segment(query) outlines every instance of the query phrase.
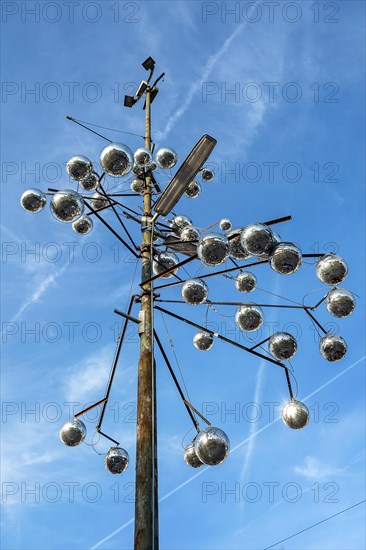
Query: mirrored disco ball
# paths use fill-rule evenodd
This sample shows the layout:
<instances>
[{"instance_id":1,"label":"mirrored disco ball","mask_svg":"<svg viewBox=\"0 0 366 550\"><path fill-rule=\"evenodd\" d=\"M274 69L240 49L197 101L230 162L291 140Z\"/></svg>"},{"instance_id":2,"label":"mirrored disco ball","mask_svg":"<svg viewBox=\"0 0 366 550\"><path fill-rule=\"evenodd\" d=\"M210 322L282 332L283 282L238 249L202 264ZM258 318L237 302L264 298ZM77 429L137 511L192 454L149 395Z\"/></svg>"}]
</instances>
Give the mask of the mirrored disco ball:
<instances>
[{"instance_id":1,"label":"mirrored disco ball","mask_svg":"<svg viewBox=\"0 0 366 550\"><path fill-rule=\"evenodd\" d=\"M348 268L346 263L342 257L332 254L328 254L318 259L316 270L316 274L319 279L324 283L330 285L336 285L341 283L346 277L348 273Z\"/></svg>"},{"instance_id":2,"label":"mirrored disco ball","mask_svg":"<svg viewBox=\"0 0 366 550\"><path fill-rule=\"evenodd\" d=\"M280 235L272 229L272 231L273 241L274 245L281 243L282 240L281 239Z\"/></svg>"},{"instance_id":3,"label":"mirrored disco ball","mask_svg":"<svg viewBox=\"0 0 366 550\"><path fill-rule=\"evenodd\" d=\"M290 334L286 332L276 332L271 336L269 340L268 347L270 352L276 359L281 360L287 360L293 357L297 350L297 343L294 337Z\"/></svg>"},{"instance_id":4,"label":"mirrored disco ball","mask_svg":"<svg viewBox=\"0 0 366 550\"><path fill-rule=\"evenodd\" d=\"M250 272L245 271L238 274L235 279L235 284L236 288L239 292L246 293L252 292L256 287L257 283L257 280L254 274Z\"/></svg>"},{"instance_id":5,"label":"mirrored disco ball","mask_svg":"<svg viewBox=\"0 0 366 550\"><path fill-rule=\"evenodd\" d=\"M310 416L307 406L303 403L293 398L293 399L285 404L282 409L282 418L285 424L289 427L293 429L300 429L304 427L308 424Z\"/></svg>"},{"instance_id":6,"label":"mirrored disco ball","mask_svg":"<svg viewBox=\"0 0 366 550\"><path fill-rule=\"evenodd\" d=\"M228 241L226 237L220 234L215 233L211 233L203 236L199 242L197 248L197 252L198 256L203 263L207 266L217 266L221 264L228 258L229 254L229 245Z\"/></svg>"},{"instance_id":7,"label":"mirrored disco ball","mask_svg":"<svg viewBox=\"0 0 366 550\"><path fill-rule=\"evenodd\" d=\"M229 439L225 432L217 427L210 426L202 430L201 430L195 439L194 444L196 453L200 461L207 465L213 466L218 465L224 462L228 455L230 450L230 444Z\"/></svg>"},{"instance_id":8,"label":"mirrored disco ball","mask_svg":"<svg viewBox=\"0 0 366 550\"><path fill-rule=\"evenodd\" d=\"M66 164L66 170L70 178L75 179L73 180L79 181L89 176L92 171L93 166L91 161L86 157L82 155L75 155L68 160Z\"/></svg>"},{"instance_id":9,"label":"mirrored disco ball","mask_svg":"<svg viewBox=\"0 0 366 550\"><path fill-rule=\"evenodd\" d=\"M208 296L208 288L205 282L198 278L186 280L183 284L181 290L181 294L184 301L189 304L193 305L197 305L202 303L206 301Z\"/></svg>"},{"instance_id":10,"label":"mirrored disco ball","mask_svg":"<svg viewBox=\"0 0 366 550\"><path fill-rule=\"evenodd\" d=\"M153 262L153 270L155 274L161 274L166 270L175 267L179 263L179 259L174 253L168 252L163 252L155 256ZM173 277L176 272L177 272L178 268L177 268L172 271L162 276L164 278L168 278Z\"/></svg>"},{"instance_id":11,"label":"mirrored disco ball","mask_svg":"<svg viewBox=\"0 0 366 550\"><path fill-rule=\"evenodd\" d=\"M91 197L90 204L91 202L91 207L95 210L99 210L108 206L110 204L109 203L108 199L104 196L98 193L96 193Z\"/></svg>"},{"instance_id":12,"label":"mirrored disco ball","mask_svg":"<svg viewBox=\"0 0 366 550\"><path fill-rule=\"evenodd\" d=\"M64 424L59 433L60 440L67 446L76 446L82 443L86 436L86 428L83 422L77 418L74 419Z\"/></svg>"},{"instance_id":13,"label":"mirrored disco ball","mask_svg":"<svg viewBox=\"0 0 366 550\"><path fill-rule=\"evenodd\" d=\"M232 224L230 220L228 219L223 219L219 222L219 226L222 231L228 231L232 229Z\"/></svg>"},{"instance_id":14,"label":"mirrored disco ball","mask_svg":"<svg viewBox=\"0 0 366 550\"><path fill-rule=\"evenodd\" d=\"M134 178L132 182L131 183L130 187L132 191L139 194L143 194L145 185L144 179L140 178Z\"/></svg>"},{"instance_id":15,"label":"mirrored disco ball","mask_svg":"<svg viewBox=\"0 0 366 550\"><path fill-rule=\"evenodd\" d=\"M192 242L197 242L200 238L200 233L198 229L196 227L192 226L188 226L181 230L180 235L180 239L185 242L189 241Z\"/></svg>"},{"instance_id":16,"label":"mirrored disco ball","mask_svg":"<svg viewBox=\"0 0 366 550\"><path fill-rule=\"evenodd\" d=\"M125 145L121 143L111 143L102 150L100 156L100 163L104 171L113 176L122 176L127 175L131 171L133 164L133 158L132 151Z\"/></svg>"},{"instance_id":17,"label":"mirrored disco ball","mask_svg":"<svg viewBox=\"0 0 366 550\"><path fill-rule=\"evenodd\" d=\"M269 226L259 223L254 223L245 227L242 232L240 238L242 247L249 253L262 259L266 259L268 258L273 246L273 233Z\"/></svg>"},{"instance_id":18,"label":"mirrored disco ball","mask_svg":"<svg viewBox=\"0 0 366 550\"><path fill-rule=\"evenodd\" d=\"M41 211L45 207L47 200L45 193L38 189L33 188L25 191L21 196L20 203L23 209L31 213L37 213Z\"/></svg>"},{"instance_id":19,"label":"mirrored disco ball","mask_svg":"<svg viewBox=\"0 0 366 550\"><path fill-rule=\"evenodd\" d=\"M134 164L132 169L132 173L137 177L145 175L144 174L144 168L135 164Z\"/></svg>"},{"instance_id":20,"label":"mirrored disco ball","mask_svg":"<svg viewBox=\"0 0 366 550\"><path fill-rule=\"evenodd\" d=\"M185 192L185 196L186 196L189 198L197 198L201 193L202 188L201 188L200 184L193 180L188 186Z\"/></svg>"},{"instance_id":21,"label":"mirrored disco ball","mask_svg":"<svg viewBox=\"0 0 366 550\"><path fill-rule=\"evenodd\" d=\"M187 465L194 468L198 468L202 466L203 464L196 454L194 442L191 442L191 443L187 445L184 451L184 459Z\"/></svg>"},{"instance_id":22,"label":"mirrored disco ball","mask_svg":"<svg viewBox=\"0 0 366 550\"><path fill-rule=\"evenodd\" d=\"M242 228L236 228L229 231L226 236L227 236L229 245L229 252L230 256L234 259L241 260L249 258L250 254L242 247L241 242L241 236Z\"/></svg>"},{"instance_id":23,"label":"mirrored disco ball","mask_svg":"<svg viewBox=\"0 0 366 550\"><path fill-rule=\"evenodd\" d=\"M327 334L321 338L319 348L321 355L328 361L333 362L341 360L346 354L347 350L347 345L345 341L341 336L334 334Z\"/></svg>"},{"instance_id":24,"label":"mirrored disco ball","mask_svg":"<svg viewBox=\"0 0 366 550\"><path fill-rule=\"evenodd\" d=\"M201 172L201 177L203 181L207 182L212 180L214 176L214 172L211 170L207 168L203 168Z\"/></svg>"},{"instance_id":25,"label":"mirrored disco ball","mask_svg":"<svg viewBox=\"0 0 366 550\"><path fill-rule=\"evenodd\" d=\"M246 331L251 332L259 329L263 323L263 315L262 311L260 307L255 305L244 305L238 307L236 312L235 319L236 324L242 329Z\"/></svg>"},{"instance_id":26,"label":"mirrored disco ball","mask_svg":"<svg viewBox=\"0 0 366 550\"><path fill-rule=\"evenodd\" d=\"M93 221L90 216L84 215L74 222L72 224L72 228L76 233L80 234L85 235L91 232L93 228Z\"/></svg>"},{"instance_id":27,"label":"mirrored disco ball","mask_svg":"<svg viewBox=\"0 0 366 550\"><path fill-rule=\"evenodd\" d=\"M151 151L150 151L146 148L139 148L135 151L134 156L134 161L138 166L147 167L152 161L152 156Z\"/></svg>"},{"instance_id":28,"label":"mirrored disco ball","mask_svg":"<svg viewBox=\"0 0 366 550\"><path fill-rule=\"evenodd\" d=\"M118 447L112 447L108 452L105 457L104 461L105 467L107 471L113 474L120 474L124 472L128 468L129 462L129 457L128 453L125 449Z\"/></svg>"},{"instance_id":29,"label":"mirrored disco ball","mask_svg":"<svg viewBox=\"0 0 366 550\"><path fill-rule=\"evenodd\" d=\"M84 190L89 191L93 191L98 187L99 183L99 175L94 171L92 171L90 175L80 181L80 185Z\"/></svg>"},{"instance_id":30,"label":"mirrored disco ball","mask_svg":"<svg viewBox=\"0 0 366 550\"><path fill-rule=\"evenodd\" d=\"M355 298L352 293L345 289L339 288L335 288L330 291L327 296L326 303L327 310L334 316L340 318L345 317L351 314L355 308L356 304Z\"/></svg>"},{"instance_id":31,"label":"mirrored disco ball","mask_svg":"<svg viewBox=\"0 0 366 550\"><path fill-rule=\"evenodd\" d=\"M211 349L213 345L213 341L214 341L213 335L207 332L200 330L194 335L193 339L193 343L196 348L197 349L201 351L207 351Z\"/></svg>"},{"instance_id":32,"label":"mirrored disco ball","mask_svg":"<svg viewBox=\"0 0 366 550\"><path fill-rule=\"evenodd\" d=\"M274 246L270 259L270 265L273 270L280 274L291 274L295 272L300 267L302 260L302 254L300 250L297 246L292 243L283 242Z\"/></svg>"},{"instance_id":33,"label":"mirrored disco ball","mask_svg":"<svg viewBox=\"0 0 366 550\"><path fill-rule=\"evenodd\" d=\"M53 195L50 205L53 216L58 220L64 222L73 222L82 216L85 207L83 198L79 194L72 190L67 189L65 190L59 191Z\"/></svg>"},{"instance_id":34,"label":"mirrored disco ball","mask_svg":"<svg viewBox=\"0 0 366 550\"><path fill-rule=\"evenodd\" d=\"M172 168L176 165L178 158L177 154L173 149L165 147L159 149L156 154L155 160L158 166L159 166L164 169L170 169Z\"/></svg>"},{"instance_id":35,"label":"mirrored disco ball","mask_svg":"<svg viewBox=\"0 0 366 550\"><path fill-rule=\"evenodd\" d=\"M145 167L145 170L148 171L153 171L157 170L157 165L154 161L152 162Z\"/></svg>"},{"instance_id":36,"label":"mirrored disco ball","mask_svg":"<svg viewBox=\"0 0 366 550\"><path fill-rule=\"evenodd\" d=\"M186 227L192 225L192 221L187 216L181 215L177 215L173 217L172 224L172 231L178 234Z\"/></svg>"}]
</instances>

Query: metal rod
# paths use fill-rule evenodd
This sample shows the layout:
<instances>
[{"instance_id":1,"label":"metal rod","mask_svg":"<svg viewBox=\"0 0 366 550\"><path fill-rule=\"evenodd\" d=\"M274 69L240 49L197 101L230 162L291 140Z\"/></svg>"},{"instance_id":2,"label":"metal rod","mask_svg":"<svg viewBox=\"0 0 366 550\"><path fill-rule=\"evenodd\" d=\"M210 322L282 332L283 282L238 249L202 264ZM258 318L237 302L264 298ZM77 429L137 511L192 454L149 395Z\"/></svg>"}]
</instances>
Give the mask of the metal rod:
<instances>
[{"instance_id":1,"label":"metal rod","mask_svg":"<svg viewBox=\"0 0 366 550\"><path fill-rule=\"evenodd\" d=\"M281 218L279 218L265 222L262 223L265 225L272 225L288 221L292 220L292 217L293 216L289 215Z\"/></svg>"},{"instance_id":2,"label":"metal rod","mask_svg":"<svg viewBox=\"0 0 366 550\"><path fill-rule=\"evenodd\" d=\"M251 347L250 349L253 350L258 347L265 343L265 342L269 341L271 337L268 337L257 344Z\"/></svg>"},{"instance_id":3,"label":"metal rod","mask_svg":"<svg viewBox=\"0 0 366 550\"><path fill-rule=\"evenodd\" d=\"M244 302L223 302L207 300L203 305L208 305L212 304L212 305L235 306L249 306L254 304L251 302L246 303ZM261 307L287 308L294 309L312 309L307 306L282 305L272 304L259 304L255 303L254 305ZM173 300L157 299L156 302L173 303L180 303L184 304L187 303L183 300Z\"/></svg>"},{"instance_id":4,"label":"metal rod","mask_svg":"<svg viewBox=\"0 0 366 550\"><path fill-rule=\"evenodd\" d=\"M66 116L67 119L77 124L91 132L97 135L110 143L112 143L112 141L101 134L91 129L85 125L77 121L77 120L70 116Z\"/></svg>"},{"instance_id":5,"label":"metal rod","mask_svg":"<svg viewBox=\"0 0 366 550\"><path fill-rule=\"evenodd\" d=\"M187 406L195 412L206 424L210 426L211 424L194 406L189 402L185 399L184 398L184 402L186 406Z\"/></svg>"},{"instance_id":6,"label":"metal rod","mask_svg":"<svg viewBox=\"0 0 366 550\"><path fill-rule=\"evenodd\" d=\"M96 407L103 403L107 400L107 397L105 397L94 404L79 412L74 415L75 417L76 418L82 415Z\"/></svg>"},{"instance_id":7,"label":"metal rod","mask_svg":"<svg viewBox=\"0 0 366 550\"><path fill-rule=\"evenodd\" d=\"M97 430L98 433L111 441L117 445L115 446L119 446L119 442L109 436L100 430Z\"/></svg>"},{"instance_id":8,"label":"metal rod","mask_svg":"<svg viewBox=\"0 0 366 550\"><path fill-rule=\"evenodd\" d=\"M139 320L137 318L130 316L130 315L123 312L117 309L114 309L114 313L115 313L125 318L126 319L131 321L137 324L139 324Z\"/></svg>"},{"instance_id":9,"label":"metal rod","mask_svg":"<svg viewBox=\"0 0 366 550\"><path fill-rule=\"evenodd\" d=\"M293 392L290 379L288 368L285 367L285 369L286 379L289 391L290 398L292 399L294 398L293 393Z\"/></svg>"},{"instance_id":10,"label":"metal rod","mask_svg":"<svg viewBox=\"0 0 366 550\"><path fill-rule=\"evenodd\" d=\"M307 309L305 311L309 316L322 331L325 334L327 334L328 330L327 332L323 327L317 320L313 314Z\"/></svg>"},{"instance_id":11,"label":"metal rod","mask_svg":"<svg viewBox=\"0 0 366 550\"><path fill-rule=\"evenodd\" d=\"M323 298L316 303L317 304L310 309L314 310L327 298L328 294L328 292Z\"/></svg>"}]
</instances>

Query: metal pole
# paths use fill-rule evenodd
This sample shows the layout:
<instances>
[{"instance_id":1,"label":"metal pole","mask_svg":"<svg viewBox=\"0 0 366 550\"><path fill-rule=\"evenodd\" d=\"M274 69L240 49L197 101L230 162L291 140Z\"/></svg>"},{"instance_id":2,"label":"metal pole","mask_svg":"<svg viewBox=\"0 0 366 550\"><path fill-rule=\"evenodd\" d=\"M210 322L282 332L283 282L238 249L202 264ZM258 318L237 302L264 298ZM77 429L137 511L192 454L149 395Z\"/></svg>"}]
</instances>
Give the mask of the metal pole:
<instances>
[{"instance_id":1,"label":"metal pole","mask_svg":"<svg viewBox=\"0 0 366 550\"><path fill-rule=\"evenodd\" d=\"M151 187L151 177L146 175L144 195L144 211L141 224L142 232L142 246L141 250L142 266L142 290L139 331L140 335L140 356L138 366L137 425L136 434L136 474L135 497L135 531L134 546L135 550L158 550L158 518L157 473L156 428L155 369L153 346L152 287L150 282L144 283L152 278L152 258ZM145 147L151 151L151 122L150 115L151 111L150 96L151 88L146 89L146 116Z\"/></svg>"}]
</instances>

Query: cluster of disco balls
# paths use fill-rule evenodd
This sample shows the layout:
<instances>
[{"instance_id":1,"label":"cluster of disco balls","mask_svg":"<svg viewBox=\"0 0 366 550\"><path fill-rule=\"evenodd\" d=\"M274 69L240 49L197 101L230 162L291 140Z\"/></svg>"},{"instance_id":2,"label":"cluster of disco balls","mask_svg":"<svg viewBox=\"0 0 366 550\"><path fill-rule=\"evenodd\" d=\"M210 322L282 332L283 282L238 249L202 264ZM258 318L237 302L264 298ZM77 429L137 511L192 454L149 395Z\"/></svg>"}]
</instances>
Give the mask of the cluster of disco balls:
<instances>
[{"instance_id":1,"label":"cluster of disco balls","mask_svg":"<svg viewBox=\"0 0 366 550\"><path fill-rule=\"evenodd\" d=\"M86 428L84 423L79 419L75 417L74 419L65 423L59 432L60 439L66 446L73 447L80 445L84 440L86 436ZM106 453L104 461L105 467L107 471L113 474L121 474L128 468L129 462L129 456L126 450L120 447L117 446L113 447Z\"/></svg>"}]
</instances>

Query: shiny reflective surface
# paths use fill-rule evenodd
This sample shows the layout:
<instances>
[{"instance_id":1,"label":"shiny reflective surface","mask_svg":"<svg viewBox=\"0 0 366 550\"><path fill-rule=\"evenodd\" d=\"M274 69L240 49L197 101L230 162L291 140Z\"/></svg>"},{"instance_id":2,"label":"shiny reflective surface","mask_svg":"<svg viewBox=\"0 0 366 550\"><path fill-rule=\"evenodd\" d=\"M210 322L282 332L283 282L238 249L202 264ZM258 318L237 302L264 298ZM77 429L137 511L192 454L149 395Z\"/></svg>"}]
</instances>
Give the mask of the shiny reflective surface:
<instances>
[{"instance_id":1,"label":"shiny reflective surface","mask_svg":"<svg viewBox=\"0 0 366 550\"><path fill-rule=\"evenodd\" d=\"M93 166L91 161L86 157L82 155L74 155L67 161L66 166L66 170L69 177L77 181L79 181L89 176L92 171Z\"/></svg>"},{"instance_id":2,"label":"shiny reflective surface","mask_svg":"<svg viewBox=\"0 0 366 550\"><path fill-rule=\"evenodd\" d=\"M193 224L189 217L182 215L177 215L173 217L172 224L172 231L178 234L186 227L187 227Z\"/></svg>"},{"instance_id":3,"label":"shiny reflective surface","mask_svg":"<svg viewBox=\"0 0 366 550\"><path fill-rule=\"evenodd\" d=\"M161 274L166 270L172 268L178 264L179 260L177 256L173 253L169 252L163 252L155 256L153 262L153 270L155 274ZM168 278L173 277L178 270L177 268L167 274L163 275L162 274L162 278Z\"/></svg>"},{"instance_id":4,"label":"shiny reflective surface","mask_svg":"<svg viewBox=\"0 0 366 550\"><path fill-rule=\"evenodd\" d=\"M196 348L197 349L201 351L207 351L211 349L213 345L213 339L214 341L213 335L204 331L200 330L194 335L193 339L193 343Z\"/></svg>"},{"instance_id":5,"label":"shiny reflective surface","mask_svg":"<svg viewBox=\"0 0 366 550\"><path fill-rule=\"evenodd\" d=\"M242 247L241 242L241 236L242 228L237 228L230 230L227 234L229 245L229 252L230 256L234 259L241 260L249 258L250 254ZM233 235L235 236L229 239Z\"/></svg>"},{"instance_id":6,"label":"shiny reflective surface","mask_svg":"<svg viewBox=\"0 0 366 550\"><path fill-rule=\"evenodd\" d=\"M131 170L133 166L133 158L132 151L125 145L121 143L111 143L102 150L100 156L100 163L104 171L113 176L123 176L128 174Z\"/></svg>"},{"instance_id":7,"label":"shiny reflective surface","mask_svg":"<svg viewBox=\"0 0 366 550\"><path fill-rule=\"evenodd\" d=\"M201 430L195 439L194 444L196 453L200 461L207 465L213 466L218 465L224 462L228 455L230 450L230 444L229 439L225 432L217 427L210 426L202 430Z\"/></svg>"},{"instance_id":8,"label":"shiny reflective surface","mask_svg":"<svg viewBox=\"0 0 366 550\"><path fill-rule=\"evenodd\" d=\"M196 454L194 442L191 442L191 443L187 445L184 451L184 459L187 465L193 468L198 468L202 466L203 464Z\"/></svg>"},{"instance_id":9,"label":"shiny reflective surface","mask_svg":"<svg viewBox=\"0 0 366 550\"><path fill-rule=\"evenodd\" d=\"M214 172L211 170L207 168L203 168L201 172L201 176L202 180L207 182L212 180L214 176Z\"/></svg>"},{"instance_id":10,"label":"shiny reflective surface","mask_svg":"<svg viewBox=\"0 0 366 550\"><path fill-rule=\"evenodd\" d=\"M270 352L276 359L280 360L287 360L293 357L297 350L297 343L294 337L290 334L286 332L275 332L270 338L268 344L268 348Z\"/></svg>"},{"instance_id":11,"label":"shiny reflective surface","mask_svg":"<svg viewBox=\"0 0 366 550\"><path fill-rule=\"evenodd\" d=\"M283 242L274 246L270 259L270 265L273 270L280 274L291 274L295 272L301 266L302 258L302 254L300 250L297 246L292 243Z\"/></svg>"},{"instance_id":12,"label":"shiny reflective surface","mask_svg":"<svg viewBox=\"0 0 366 550\"><path fill-rule=\"evenodd\" d=\"M262 326L263 322L263 315L262 311L260 307L255 305L244 305L238 307L236 311L235 320L236 324L242 329L246 331L251 332L256 330Z\"/></svg>"},{"instance_id":13,"label":"shiny reflective surface","mask_svg":"<svg viewBox=\"0 0 366 550\"><path fill-rule=\"evenodd\" d=\"M242 248L249 253L262 259L268 258L274 244L272 231L269 226L259 223L254 223L245 227L240 236Z\"/></svg>"},{"instance_id":14,"label":"shiny reflective surface","mask_svg":"<svg viewBox=\"0 0 366 550\"><path fill-rule=\"evenodd\" d=\"M330 285L336 285L341 283L346 277L348 273L348 268L346 262L339 256L332 254L328 254L318 259L316 270L316 274L319 279L324 283Z\"/></svg>"},{"instance_id":15,"label":"shiny reflective surface","mask_svg":"<svg viewBox=\"0 0 366 550\"><path fill-rule=\"evenodd\" d=\"M199 238L200 240L200 235L199 231L196 227L192 226L188 226L181 230L180 235L180 239L185 242L190 241L198 242Z\"/></svg>"},{"instance_id":16,"label":"shiny reflective surface","mask_svg":"<svg viewBox=\"0 0 366 550\"><path fill-rule=\"evenodd\" d=\"M41 211L45 207L47 200L45 193L38 189L33 188L27 190L21 195L20 202L22 208L28 212L33 213L37 213Z\"/></svg>"},{"instance_id":17,"label":"shiny reflective surface","mask_svg":"<svg viewBox=\"0 0 366 550\"><path fill-rule=\"evenodd\" d=\"M188 186L184 194L189 198L197 198L201 193L201 189L202 191L201 185L197 182L193 180Z\"/></svg>"},{"instance_id":18,"label":"shiny reflective surface","mask_svg":"<svg viewBox=\"0 0 366 550\"><path fill-rule=\"evenodd\" d=\"M124 472L128 468L129 462L129 456L126 450L122 448L118 447L112 447L108 452L105 457L104 461L105 467L107 471L113 474L120 474Z\"/></svg>"},{"instance_id":19,"label":"shiny reflective surface","mask_svg":"<svg viewBox=\"0 0 366 550\"><path fill-rule=\"evenodd\" d=\"M138 177L144 175L144 168L135 164L134 164L132 168L132 173Z\"/></svg>"},{"instance_id":20,"label":"shiny reflective surface","mask_svg":"<svg viewBox=\"0 0 366 550\"><path fill-rule=\"evenodd\" d=\"M90 204L91 202L91 207L95 210L99 210L108 206L110 204L109 203L108 199L104 196L98 193L96 193L91 197Z\"/></svg>"},{"instance_id":21,"label":"shiny reflective surface","mask_svg":"<svg viewBox=\"0 0 366 550\"><path fill-rule=\"evenodd\" d=\"M228 231L232 229L232 224L230 220L228 219L223 219L219 222L219 226L222 231Z\"/></svg>"},{"instance_id":22,"label":"shiny reflective surface","mask_svg":"<svg viewBox=\"0 0 366 550\"><path fill-rule=\"evenodd\" d=\"M334 334L327 334L321 338L319 348L321 354L327 361L334 362L341 360L345 355L347 351L347 345L345 341L341 336Z\"/></svg>"},{"instance_id":23,"label":"shiny reflective surface","mask_svg":"<svg viewBox=\"0 0 366 550\"><path fill-rule=\"evenodd\" d=\"M228 258L229 254L229 244L227 238L220 234L212 233L206 235L202 237L198 244L197 248L197 252L198 256L203 263L207 266L217 266L221 264Z\"/></svg>"},{"instance_id":24,"label":"shiny reflective surface","mask_svg":"<svg viewBox=\"0 0 366 550\"><path fill-rule=\"evenodd\" d=\"M178 158L177 154L174 150L170 148L165 147L160 149L159 149L157 153L156 154L155 160L158 166L159 166L164 169L170 169L174 167L176 165Z\"/></svg>"},{"instance_id":25,"label":"shiny reflective surface","mask_svg":"<svg viewBox=\"0 0 366 550\"><path fill-rule=\"evenodd\" d=\"M93 228L93 222L90 216L84 215L74 222L72 224L72 228L76 233L80 234L85 235L91 232Z\"/></svg>"},{"instance_id":26,"label":"shiny reflective surface","mask_svg":"<svg viewBox=\"0 0 366 550\"><path fill-rule=\"evenodd\" d=\"M72 190L67 189L65 190L59 191L53 195L50 205L53 216L58 220L64 222L73 222L82 216L85 207L83 198L79 194Z\"/></svg>"},{"instance_id":27,"label":"shiny reflective surface","mask_svg":"<svg viewBox=\"0 0 366 550\"><path fill-rule=\"evenodd\" d=\"M327 310L334 316L340 318L345 317L351 314L355 308L356 303L355 298L352 293L345 289L341 288L337 288L330 291L327 296L326 303Z\"/></svg>"},{"instance_id":28,"label":"shiny reflective surface","mask_svg":"<svg viewBox=\"0 0 366 550\"><path fill-rule=\"evenodd\" d=\"M132 191L138 194L143 194L145 185L144 179L140 178L134 178L132 182L131 183L130 187Z\"/></svg>"},{"instance_id":29,"label":"shiny reflective surface","mask_svg":"<svg viewBox=\"0 0 366 550\"><path fill-rule=\"evenodd\" d=\"M239 292L246 293L252 292L256 287L257 283L257 280L254 274L250 272L246 271L245 272L241 272L236 276L235 280L235 284L236 288Z\"/></svg>"},{"instance_id":30,"label":"shiny reflective surface","mask_svg":"<svg viewBox=\"0 0 366 550\"><path fill-rule=\"evenodd\" d=\"M189 304L193 305L197 305L202 303L206 301L208 296L208 288L205 282L198 278L194 278L185 281L182 286L181 290L181 294L184 301Z\"/></svg>"},{"instance_id":31,"label":"shiny reflective surface","mask_svg":"<svg viewBox=\"0 0 366 550\"><path fill-rule=\"evenodd\" d=\"M82 443L86 436L86 428L83 422L77 418L76 418L64 424L59 433L60 440L67 446L76 446Z\"/></svg>"},{"instance_id":32,"label":"shiny reflective surface","mask_svg":"<svg viewBox=\"0 0 366 550\"><path fill-rule=\"evenodd\" d=\"M146 148L142 147L137 149L134 154L134 162L139 166L143 167L147 167L152 161L152 156L151 151L150 151Z\"/></svg>"},{"instance_id":33,"label":"shiny reflective surface","mask_svg":"<svg viewBox=\"0 0 366 550\"><path fill-rule=\"evenodd\" d=\"M89 191L93 191L98 187L99 183L99 175L94 171L92 171L89 176L81 180L80 181L80 185L84 190Z\"/></svg>"},{"instance_id":34,"label":"shiny reflective surface","mask_svg":"<svg viewBox=\"0 0 366 550\"><path fill-rule=\"evenodd\" d=\"M282 418L285 424L289 427L293 429L300 429L304 427L308 424L310 416L307 406L303 403L293 398L293 399L284 405L282 409Z\"/></svg>"}]
</instances>

